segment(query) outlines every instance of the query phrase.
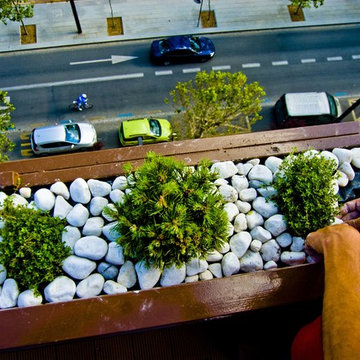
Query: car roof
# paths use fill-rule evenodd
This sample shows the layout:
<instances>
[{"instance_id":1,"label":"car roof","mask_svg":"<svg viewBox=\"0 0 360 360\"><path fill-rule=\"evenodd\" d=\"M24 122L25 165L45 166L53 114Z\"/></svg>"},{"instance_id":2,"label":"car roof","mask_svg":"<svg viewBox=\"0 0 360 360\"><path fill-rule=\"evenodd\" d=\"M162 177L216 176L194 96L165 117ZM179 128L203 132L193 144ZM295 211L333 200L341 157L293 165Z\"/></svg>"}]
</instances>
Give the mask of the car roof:
<instances>
[{"instance_id":1,"label":"car roof","mask_svg":"<svg viewBox=\"0 0 360 360\"><path fill-rule=\"evenodd\" d=\"M51 126L41 127L34 129L34 136L35 142L39 145L56 142L64 142L65 140L66 135L65 130L63 125L54 125L56 126Z\"/></svg>"},{"instance_id":2,"label":"car roof","mask_svg":"<svg viewBox=\"0 0 360 360\"><path fill-rule=\"evenodd\" d=\"M289 93L285 94L285 101L289 116L302 116L313 115L330 114L330 110L329 101L326 92L307 92L303 93Z\"/></svg>"},{"instance_id":3,"label":"car roof","mask_svg":"<svg viewBox=\"0 0 360 360\"><path fill-rule=\"evenodd\" d=\"M143 118L145 119L127 120L122 122L123 131L125 139L126 138L130 138L138 136L149 135L150 133L150 129L149 122L147 118Z\"/></svg>"},{"instance_id":4,"label":"car roof","mask_svg":"<svg viewBox=\"0 0 360 360\"><path fill-rule=\"evenodd\" d=\"M189 42L190 36L174 36L166 39L168 44L171 49L182 49L180 48L186 49L190 47L190 40Z\"/></svg>"}]
</instances>

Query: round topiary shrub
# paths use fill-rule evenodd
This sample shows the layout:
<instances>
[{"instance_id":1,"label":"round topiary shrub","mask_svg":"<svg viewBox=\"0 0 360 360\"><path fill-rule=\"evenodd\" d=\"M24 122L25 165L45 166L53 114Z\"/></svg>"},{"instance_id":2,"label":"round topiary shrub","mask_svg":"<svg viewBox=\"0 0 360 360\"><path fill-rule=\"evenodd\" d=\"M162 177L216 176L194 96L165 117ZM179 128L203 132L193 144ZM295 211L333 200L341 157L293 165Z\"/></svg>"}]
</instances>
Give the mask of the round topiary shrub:
<instances>
[{"instance_id":1,"label":"round topiary shrub","mask_svg":"<svg viewBox=\"0 0 360 360\"><path fill-rule=\"evenodd\" d=\"M338 196L334 191L334 182L337 177L337 165L335 160L326 158L317 153L309 152L296 154L292 153L285 158L274 178L273 185L277 192L273 199L277 204L281 213L285 216L289 229L294 235L304 237L309 233L330 224L339 211Z\"/></svg>"},{"instance_id":2,"label":"round topiary shrub","mask_svg":"<svg viewBox=\"0 0 360 360\"><path fill-rule=\"evenodd\" d=\"M0 235L3 239L0 242L0 262L5 268L7 272L7 277L15 279L21 291L29 289L33 289L35 294L39 294L39 289L43 286L52 281L58 276L62 274L62 263L65 258L70 255L70 248L62 242L62 234L66 221L52 216L48 213L23 206L13 206L11 200L11 196L4 201L3 207L0 211L0 218L3 224L0 230Z\"/></svg>"},{"instance_id":3,"label":"round topiary shrub","mask_svg":"<svg viewBox=\"0 0 360 360\"><path fill-rule=\"evenodd\" d=\"M171 158L148 153L144 163L139 169L132 173L130 167L127 172L134 177L134 184L122 203L115 203L116 211L106 207L106 213L114 218L117 222L113 229L122 235L116 241L123 247L125 255L138 261L144 261L147 266L152 265L161 268L174 265L180 266L195 257L205 258L207 252L220 247L227 238L228 230L228 220L224 208L224 201L212 182L219 176L209 170L210 162L202 161L196 169L189 167L183 162Z\"/></svg>"}]
</instances>

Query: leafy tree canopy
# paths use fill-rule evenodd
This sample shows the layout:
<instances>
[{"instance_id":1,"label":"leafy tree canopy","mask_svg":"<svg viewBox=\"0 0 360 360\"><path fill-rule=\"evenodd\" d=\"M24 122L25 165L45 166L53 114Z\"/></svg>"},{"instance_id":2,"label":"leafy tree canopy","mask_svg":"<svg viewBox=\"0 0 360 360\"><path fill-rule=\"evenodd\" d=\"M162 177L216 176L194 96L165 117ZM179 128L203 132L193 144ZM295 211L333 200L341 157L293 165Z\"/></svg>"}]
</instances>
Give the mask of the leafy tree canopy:
<instances>
[{"instance_id":1,"label":"leafy tree canopy","mask_svg":"<svg viewBox=\"0 0 360 360\"><path fill-rule=\"evenodd\" d=\"M25 18L31 18L34 14L33 9L34 5L27 3L27 0L0 0L0 20L7 26L7 20L17 22L21 22L24 27L23 20Z\"/></svg>"},{"instance_id":2,"label":"leafy tree canopy","mask_svg":"<svg viewBox=\"0 0 360 360\"><path fill-rule=\"evenodd\" d=\"M300 8L311 8L311 6L314 6L316 8L317 8L322 5L323 5L324 1L325 0L289 0L293 6L297 6Z\"/></svg>"},{"instance_id":3,"label":"leafy tree canopy","mask_svg":"<svg viewBox=\"0 0 360 360\"><path fill-rule=\"evenodd\" d=\"M170 92L174 107L178 114L174 120L174 127L178 131L181 126L185 126L185 131L180 131L180 137L195 138L199 138L213 135L217 131L219 127L224 127L230 132L247 132L251 131L251 125L262 118L259 114L261 107L261 97L265 96L265 92L261 86L256 82L248 84L246 75L240 72L233 73L227 72L212 71L208 74L205 70L197 73L194 81L178 82L174 90ZM166 98L164 102L170 102Z\"/></svg>"},{"instance_id":4,"label":"leafy tree canopy","mask_svg":"<svg viewBox=\"0 0 360 360\"><path fill-rule=\"evenodd\" d=\"M14 124L11 121L11 115L10 117L11 112L15 110L15 107L11 104L9 99L7 96L7 92L0 91L0 162L8 160L8 156L4 154L4 152L11 151L14 147L14 143L8 139L6 131L13 128Z\"/></svg>"}]
</instances>

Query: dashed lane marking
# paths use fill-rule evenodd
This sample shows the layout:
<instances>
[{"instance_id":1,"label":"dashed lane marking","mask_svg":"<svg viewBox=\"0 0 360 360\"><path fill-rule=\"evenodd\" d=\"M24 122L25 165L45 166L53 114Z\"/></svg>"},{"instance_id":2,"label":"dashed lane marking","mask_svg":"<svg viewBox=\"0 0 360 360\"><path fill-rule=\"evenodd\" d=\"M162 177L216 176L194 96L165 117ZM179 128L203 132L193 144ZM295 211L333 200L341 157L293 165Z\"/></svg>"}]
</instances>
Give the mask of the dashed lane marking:
<instances>
[{"instance_id":1,"label":"dashed lane marking","mask_svg":"<svg viewBox=\"0 0 360 360\"><path fill-rule=\"evenodd\" d=\"M183 69L182 72L185 73L194 73L199 72L202 70L199 68L186 68L188 69Z\"/></svg>"},{"instance_id":2,"label":"dashed lane marking","mask_svg":"<svg viewBox=\"0 0 360 360\"><path fill-rule=\"evenodd\" d=\"M355 54L357 55L352 55L352 59L356 60L359 59L360 59L360 54Z\"/></svg>"},{"instance_id":3,"label":"dashed lane marking","mask_svg":"<svg viewBox=\"0 0 360 360\"><path fill-rule=\"evenodd\" d=\"M215 71L230 70L231 68L231 66L229 65L225 65L221 66L212 66L212 70Z\"/></svg>"},{"instance_id":4,"label":"dashed lane marking","mask_svg":"<svg viewBox=\"0 0 360 360\"><path fill-rule=\"evenodd\" d=\"M25 149L21 150L21 155L24 157L29 157L33 155L33 151L30 149Z\"/></svg>"},{"instance_id":5,"label":"dashed lane marking","mask_svg":"<svg viewBox=\"0 0 360 360\"><path fill-rule=\"evenodd\" d=\"M273 61L272 64L274 66L281 66L288 65L288 61L287 60L284 60L280 61Z\"/></svg>"},{"instance_id":6,"label":"dashed lane marking","mask_svg":"<svg viewBox=\"0 0 360 360\"><path fill-rule=\"evenodd\" d=\"M343 59L343 57L341 56L335 56L333 57L327 57L327 61L342 61Z\"/></svg>"},{"instance_id":7,"label":"dashed lane marking","mask_svg":"<svg viewBox=\"0 0 360 360\"><path fill-rule=\"evenodd\" d=\"M317 60L313 58L309 58L307 59L301 59L301 63L305 64L308 63L315 63L316 61Z\"/></svg>"},{"instance_id":8,"label":"dashed lane marking","mask_svg":"<svg viewBox=\"0 0 360 360\"><path fill-rule=\"evenodd\" d=\"M155 71L155 75L157 76L172 75L173 73L173 71L171 70L164 70L160 71Z\"/></svg>"},{"instance_id":9,"label":"dashed lane marking","mask_svg":"<svg viewBox=\"0 0 360 360\"><path fill-rule=\"evenodd\" d=\"M242 68L256 68L261 66L260 63L244 63L246 64L242 64Z\"/></svg>"}]
</instances>

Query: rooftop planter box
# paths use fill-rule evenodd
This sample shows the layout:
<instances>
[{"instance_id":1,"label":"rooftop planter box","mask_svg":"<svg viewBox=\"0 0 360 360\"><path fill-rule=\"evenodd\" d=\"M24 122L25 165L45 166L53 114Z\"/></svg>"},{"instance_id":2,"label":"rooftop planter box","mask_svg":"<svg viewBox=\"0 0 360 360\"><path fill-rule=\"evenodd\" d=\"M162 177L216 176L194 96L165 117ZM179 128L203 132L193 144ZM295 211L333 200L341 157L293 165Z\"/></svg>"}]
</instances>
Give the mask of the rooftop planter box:
<instances>
[{"instance_id":1,"label":"rooftop planter box","mask_svg":"<svg viewBox=\"0 0 360 360\"><path fill-rule=\"evenodd\" d=\"M124 294L99 296L87 299L78 299L66 302L45 304L31 307L0 310L0 350L16 348L82 338L149 329L221 317L233 314L315 300L321 298L323 289L323 270L321 264L306 264L298 266L234 275L230 277L139 291L130 291ZM206 158L212 161L241 161L257 157L264 158L273 155L280 156L290 153L295 146L300 151L312 148L321 150L339 147L355 147L360 145L360 124L356 122L284 130L279 130L206 139L181 141L147 146L96 151L92 153L83 153L36 159L14 161L0 164L0 184L3 188L15 186L18 175L22 180L22 185L35 186L50 184L58 180L69 182L79 177L86 179L108 178L122 174L122 166L130 161L135 165L141 164L147 152L151 150L159 154L172 156L183 160L189 165L195 165L202 159Z\"/></svg>"}]
</instances>

